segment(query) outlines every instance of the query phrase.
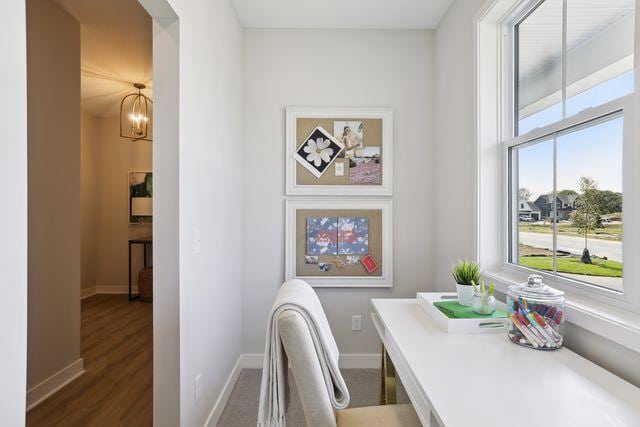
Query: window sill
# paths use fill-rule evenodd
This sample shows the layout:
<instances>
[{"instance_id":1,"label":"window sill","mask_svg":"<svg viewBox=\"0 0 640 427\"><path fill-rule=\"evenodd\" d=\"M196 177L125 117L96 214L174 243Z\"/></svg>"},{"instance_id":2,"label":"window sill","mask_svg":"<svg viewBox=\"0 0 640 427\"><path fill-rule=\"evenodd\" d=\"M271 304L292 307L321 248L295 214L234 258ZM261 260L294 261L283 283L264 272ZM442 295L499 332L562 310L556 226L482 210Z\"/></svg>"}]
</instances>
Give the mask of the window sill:
<instances>
[{"instance_id":1,"label":"window sill","mask_svg":"<svg viewBox=\"0 0 640 427\"><path fill-rule=\"evenodd\" d=\"M566 292L566 321L605 338L634 351L640 352L640 315L601 302L590 300L584 297ZM483 273L483 280L494 283L498 291L506 294L509 286L522 282L517 274L502 270L500 271Z\"/></svg>"}]
</instances>

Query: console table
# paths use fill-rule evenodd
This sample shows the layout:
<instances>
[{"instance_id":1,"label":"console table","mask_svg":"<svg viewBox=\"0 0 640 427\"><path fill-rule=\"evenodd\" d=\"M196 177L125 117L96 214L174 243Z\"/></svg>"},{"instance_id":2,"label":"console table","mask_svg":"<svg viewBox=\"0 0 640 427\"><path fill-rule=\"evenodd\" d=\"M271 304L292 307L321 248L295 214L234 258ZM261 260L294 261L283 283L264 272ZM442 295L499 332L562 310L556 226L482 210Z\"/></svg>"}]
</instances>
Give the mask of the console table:
<instances>
[{"instance_id":1,"label":"console table","mask_svg":"<svg viewBox=\"0 0 640 427\"><path fill-rule=\"evenodd\" d=\"M383 359L389 357L423 425L439 425L449 427L488 426L506 426L510 425L538 427L543 425L566 426L637 426L640 421L640 389L591 362L566 348L555 351L537 351L512 344L504 334L447 334L418 305L416 299L373 299L373 321L384 346ZM387 401L391 404L394 400L394 383L387 390Z\"/></svg>"}]
</instances>

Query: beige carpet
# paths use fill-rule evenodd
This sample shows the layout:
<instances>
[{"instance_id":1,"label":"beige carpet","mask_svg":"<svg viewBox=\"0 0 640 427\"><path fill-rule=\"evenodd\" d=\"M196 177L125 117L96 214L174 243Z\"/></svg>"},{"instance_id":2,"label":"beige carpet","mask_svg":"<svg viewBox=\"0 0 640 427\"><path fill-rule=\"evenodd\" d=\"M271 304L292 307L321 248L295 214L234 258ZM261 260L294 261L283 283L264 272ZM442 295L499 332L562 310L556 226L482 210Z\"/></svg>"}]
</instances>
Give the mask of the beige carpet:
<instances>
[{"instance_id":1,"label":"beige carpet","mask_svg":"<svg viewBox=\"0 0 640 427\"><path fill-rule=\"evenodd\" d=\"M219 427L255 427L257 422L259 392L261 376L261 370L255 369L245 369L241 373L218 424ZM348 387L351 399L350 407L358 407L378 405L380 389L380 371L376 369L343 369L342 372ZM291 427L305 426L304 416L292 373L289 376L291 391L291 400L286 417L287 425ZM398 381L398 403L409 403L408 397L401 384Z\"/></svg>"}]
</instances>

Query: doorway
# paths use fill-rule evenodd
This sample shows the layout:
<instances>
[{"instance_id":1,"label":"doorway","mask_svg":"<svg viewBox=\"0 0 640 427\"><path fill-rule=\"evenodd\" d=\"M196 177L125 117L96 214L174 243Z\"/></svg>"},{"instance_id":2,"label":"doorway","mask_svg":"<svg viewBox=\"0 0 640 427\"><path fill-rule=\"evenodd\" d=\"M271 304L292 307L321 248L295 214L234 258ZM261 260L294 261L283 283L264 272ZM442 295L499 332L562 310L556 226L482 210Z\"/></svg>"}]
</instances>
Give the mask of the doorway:
<instances>
[{"instance_id":1,"label":"doorway","mask_svg":"<svg viewBox=\"0 0 640 427\"><path fill-rule=\"evenodd\" d=\"M42 424L54 422L52 408L71 405L47 404L55 399L94 399L93 414L73 411L78 420L96 421L102 418L89 418L101 411L121 421L130 420L138 426L152 423L152 401L157 419L179 420L178 312L177 195L178 89L178 19L164 0L140 2L154 17L148 28L153 34L153 85L162 88L154 99L153 124L167 122L154 128L153 142L129 141L112 143L120 118L86 113L93 108L113 108L113 101L98 93L86 94L85 82L93 79L104 85L142 80L101 72L100 67L83 66L81 70L70 71L73 54L54 52L44 42L38 54L45 59L39 63L29 56L29 236L30 240L29 259L29 387L28 402L33 407L28 416L29 424L35 425L38 412L45 413ZM148 249L149 264L163 266L153 270L153 305L144 306L137 300L131 302L123 291L120 271L127 256L126 241L147 238L152 227L144 223L145 209L131 200L131 187L154 188L133 198L152 196L154 238ZM66 21L71 16L83 27L67 30L58 22L46 42L53 43L52 36L60 36L60 44L67 46L90 26L91 17L77 17L69 10L87 0L27 0L27 12L34 4L45 9L39 18L51 20L52 14ZM99 374L108 374L109 370L120 371L140 389L129 396L100 384ZM76 71L83 74L83 107L79 114L75 114L76 106L64 105L64 99L74 99L72 83L67 87L61 82L73 78ZM131 273L135 294L137 273L148 258L134 252ZM120 203L127 209L126 237L118 233L122 211ZM34 73L44 74L42 87L32 83ZM105 8L125 0L97 1ZM68 272L79 273L77 281L63 279ZM146 418L126 418L128 414L146 412ZM118 247L122 242L125 256L117 249L109 253L109 246ZM85 146L85 138L89 133L94 145ZM53 13L49 7L63 7L61 14ZM32 45L37 36L28 32L28 39ZM44 141L42 145L31 144L39 136ZM31 244L38 235L45 244ZM112 404L104 403L105 397L116 397ZM42 175L33 180L34 166ZM32 325L43 325L33 336ZM96 230L97 240L85 237ZM55 205L65 207L57 211L47 208ZM98 174L85 176L85 172L97 170ZM51 264L37 264L40 257ZM132 158L139 164L123 164ZM40 366L32 361L38 358L44 361ZM46 129L39 135L37 125ZM83 130L79 139L76 134L78 128ZM105 219L116 219L110 226ZM117 202L106 201L111 195ZM129 1L142 10L135 0ZM67 109L71 114L58 114ZM80 302L81 295L90 297ZM38 281L44 285L33 286Z\"/></svg>"}]
</instances>

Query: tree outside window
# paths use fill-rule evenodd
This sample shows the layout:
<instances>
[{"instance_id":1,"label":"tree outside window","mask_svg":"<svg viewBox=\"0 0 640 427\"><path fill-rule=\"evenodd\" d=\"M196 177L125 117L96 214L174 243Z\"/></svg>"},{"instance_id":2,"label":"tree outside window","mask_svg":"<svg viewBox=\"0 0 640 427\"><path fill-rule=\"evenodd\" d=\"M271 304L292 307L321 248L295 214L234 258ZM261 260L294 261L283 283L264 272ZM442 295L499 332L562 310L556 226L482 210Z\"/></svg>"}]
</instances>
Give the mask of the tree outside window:
<instances>
[{"instance_id":1,"label":"tree outside window","mask_svg":"<svg viewBox=\"0 0 640 427\"><path fill-rule=\"evenodd\" d=\"M580 262L587 264L592 264L590 253L588 247L588 232L602 227L601 211L599 200L599 191L597 187L597 183L592 179L588 177L580 177L580 187L581 193L575 204L576 209L572 212L571 219L574 227L584 234L585 241L585 245Z\"/></svg>"}]
</instances>

